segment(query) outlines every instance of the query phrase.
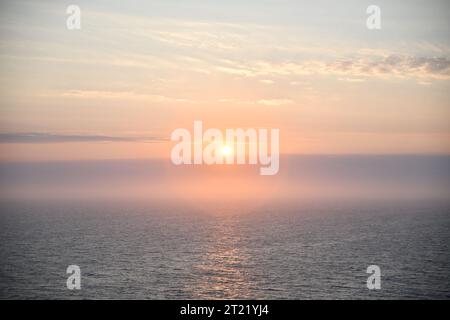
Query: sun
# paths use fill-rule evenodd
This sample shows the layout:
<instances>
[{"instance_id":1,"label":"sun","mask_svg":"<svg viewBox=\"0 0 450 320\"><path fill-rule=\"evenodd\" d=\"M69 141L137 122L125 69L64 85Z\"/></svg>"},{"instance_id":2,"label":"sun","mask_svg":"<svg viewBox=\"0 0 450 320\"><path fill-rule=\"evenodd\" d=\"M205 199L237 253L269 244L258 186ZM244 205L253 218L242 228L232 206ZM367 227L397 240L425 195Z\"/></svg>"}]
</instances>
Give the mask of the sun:
<instances>
[{"instance_id":1,"label":"sun","mask_svg":"<svg viewBox=\"0 0 450 320\"><path fill-rule=\"evenodd\" d=\"M232 151L231 147L227 145L223 145L225 146L222 146L221 153L224 155L230 155Z\"/></svg>"}]
</instances>

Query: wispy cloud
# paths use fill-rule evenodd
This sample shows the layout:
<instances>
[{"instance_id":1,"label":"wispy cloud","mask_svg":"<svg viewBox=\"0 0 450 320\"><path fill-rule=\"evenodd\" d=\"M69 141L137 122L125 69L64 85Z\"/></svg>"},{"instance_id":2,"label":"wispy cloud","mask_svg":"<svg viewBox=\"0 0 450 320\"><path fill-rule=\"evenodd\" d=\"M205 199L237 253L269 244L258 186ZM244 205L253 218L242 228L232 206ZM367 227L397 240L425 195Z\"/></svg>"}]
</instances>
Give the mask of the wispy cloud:
<instances>
[{"instance_id":1,"label":"wispy cloud","mask_svg":"<svg viewBox=\"0 0 450 320\"><path fill-rule=\"evenodd\" d=\"M257 101L258 104L269 106L279 106L283 105L292 104L293 102L292 100L288 99L262 99Z\"/></svg>"},{"instance_id":2,"label":"wispy cloud","mask_svg":"<svg viewBox=\"0 0 450 320\"><path fill-rule=\"evenodd\" d=\"M254 105L275 106L280 106L284 105L293 104L294 102L293 100L284 98L272 99L249 100L236 99L222 98L224 99L219 99L218 102L223 103L243 104L246 105Z\"/></svg>"},{"instance_id":3,"label":"wispy cloud","mask_svg":"<svg viewBox=\"0 0 450 320\"><path fill-rule=\"evenodd\" d=\"M137 99L146 100L154 102L168 102L175 103L179 102L186 103L195 103L195 101L188 99L155 94L146 94L130 91L115 91L93 90L67 90L69 91L55 92L49 92L40 95L43 96L56 96L77 98L92 99Z\"/></svg>"},{"instance_id":4,"label":"wispy cloud","mask_svg":"<svg viewBox=\"0 0 450 320\"><path fill-rule=\"evenodd\" d=\"M35 132L30 132L26 133L0 133L0 143L29 143L33 144L50 143L84 142L157 142L167 140L163 138L155 136L119 136L97 135L66 134L59 134Z\"/></svg>"},{"instance_id":5,"label":"wispy cloud","mask_svg":"<svg viewBox=\"0 0 450 320\"><path fill-rule=\"evenodd\" d=\"M450 58L445 56L433 57L391 54L386 56L365 56L341 59L332 61L322 60L313 60L298 62L293 61L276 63L268 60L263 60L247 63L227 61L227 65L218 67L215 69L221 72L248 77L291 76L324 75L339 76L338 80L344 79L348 81L365 81L360 77L373 78L387 78L391 77L404 78L411 78L419 81L428 80L450 80Z\"/></svg>"},{"instance_id":6,"label":"wispy cloud","mask_svg":"<svg viewBox=\"0 0 450 320\"><path fill-rule=\"evenodd\" d=\"M382 76L410 77L420 79L450 79L450 58L446 57L425 57L402 55L392 54L380 59L369 59L365 58L355 59L348 59L335 62L326 65L326 70L332 72L360 76Z\"/></svg>"}]
</instances>

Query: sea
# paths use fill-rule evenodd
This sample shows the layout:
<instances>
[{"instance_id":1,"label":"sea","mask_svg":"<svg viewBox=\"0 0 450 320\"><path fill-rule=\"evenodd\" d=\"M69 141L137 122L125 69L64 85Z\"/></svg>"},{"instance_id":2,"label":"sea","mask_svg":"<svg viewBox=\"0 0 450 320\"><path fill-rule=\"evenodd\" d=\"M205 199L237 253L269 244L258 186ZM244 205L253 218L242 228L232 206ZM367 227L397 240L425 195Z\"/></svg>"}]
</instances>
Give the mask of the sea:
<instances>
[{"instance_id":1,"label":"sea","mask_svg":"<svg viewBox=\"0 0 450 320\"><path fill-rule=\"evenodd\" d=\"M230 204L225 201L205 206L145 201L46 201L40 200L2 201L0 208L0 299L450 299L450 203L443 201L409 200L394 201L299 201L291 203L262 203L240 209L239 204ZM70 290L67 286L67 267L74 264L80 268L80 290ZM373 264L380 269L380 289L369 289L367 268Z\"/></svg>"}]
</instances>

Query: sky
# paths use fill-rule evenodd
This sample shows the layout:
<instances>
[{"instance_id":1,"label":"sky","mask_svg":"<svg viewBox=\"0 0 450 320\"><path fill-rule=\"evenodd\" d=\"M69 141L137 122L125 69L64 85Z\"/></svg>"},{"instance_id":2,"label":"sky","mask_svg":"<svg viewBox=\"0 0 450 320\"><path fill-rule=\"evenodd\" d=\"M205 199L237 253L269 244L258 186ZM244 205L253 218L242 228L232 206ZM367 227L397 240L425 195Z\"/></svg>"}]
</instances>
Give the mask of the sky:
<instances>
[{"instance_id":1,"label":"sky","mask_svg":"<svg viewBox=\"0 0 450 320\"><path fill-rule=\"evenodd\" d=\"M228 128L280 128L281 154L449 154L450 125L450 3L446 1L349 1L294 1L282 0L236 1L175 0L155 1L15 1L0 2L0 161L25 161L168 158L172 144L169 134L176 128L192 128L193 120L203 120L205 127ZM66 29L67 5L77 4L81 10L81 30ZM368 30L366 8L373 3L381 8L381 30Z\"/></svg>"}]
</instances>

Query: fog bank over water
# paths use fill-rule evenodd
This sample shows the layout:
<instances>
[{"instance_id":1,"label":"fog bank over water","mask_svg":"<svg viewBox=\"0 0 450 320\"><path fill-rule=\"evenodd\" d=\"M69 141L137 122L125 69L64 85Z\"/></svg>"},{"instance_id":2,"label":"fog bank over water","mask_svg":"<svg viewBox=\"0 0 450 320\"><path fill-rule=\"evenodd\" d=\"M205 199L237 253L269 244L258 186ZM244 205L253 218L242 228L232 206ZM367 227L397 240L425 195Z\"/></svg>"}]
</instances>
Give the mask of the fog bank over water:
<instances>
[{"instance_id":1,"label":"fog bank over water","mask_svg":"<svg viewBox=\"0 0 450 320\"><path fill-rule=\"evenodd\" d=\"M251 166L247 165L175 166L168 160L112 160L90 161L26 162L0 162L0 194L2 199L80 199L133 199L207 201L225 201L253 199L282 200L293 199L324 198L363 199L367 198L434 199L449 199L450 173L450 155L374 155L331 156L283 156L280 161L280 170L277 176L259 176L259 165Z\"/></svg>"}]
</instances>

